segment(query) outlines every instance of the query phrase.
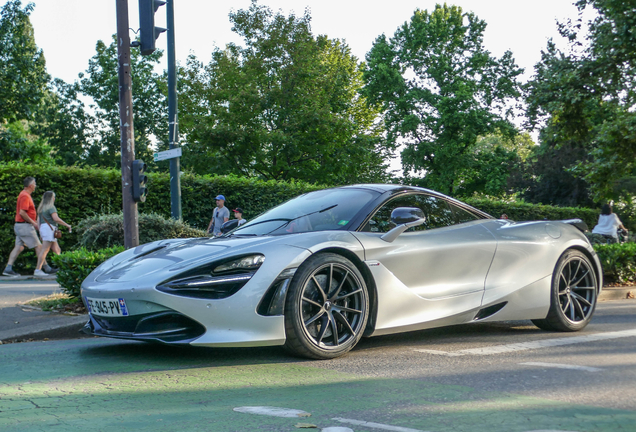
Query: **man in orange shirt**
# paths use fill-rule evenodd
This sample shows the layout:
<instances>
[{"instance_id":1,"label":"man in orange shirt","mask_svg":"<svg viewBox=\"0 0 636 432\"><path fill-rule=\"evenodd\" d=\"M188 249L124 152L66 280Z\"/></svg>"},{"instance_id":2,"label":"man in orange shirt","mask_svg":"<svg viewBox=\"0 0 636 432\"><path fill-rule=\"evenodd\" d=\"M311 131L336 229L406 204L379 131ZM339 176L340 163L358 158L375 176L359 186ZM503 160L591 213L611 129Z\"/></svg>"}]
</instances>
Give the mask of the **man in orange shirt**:
<instances>
[{"instance_id":1,"label":"man in orange shirt","mask_svg":"<svg viewBox=\"0 0 636 432\"><path fill-rule=\"evenodd\" d=\"M41 244L37 234L38 228L36 210L31 195L36 187L36 182L34 177L26 177L23 182L25 188L20 193L17 201L14 231L16 235L15 245L9 256L8 264L2 274L6 276L21 276L11 268L19 254L23 251L25 246L31 249L35 249L36 255L40 255Z\"/></svg>"}]
</instances>

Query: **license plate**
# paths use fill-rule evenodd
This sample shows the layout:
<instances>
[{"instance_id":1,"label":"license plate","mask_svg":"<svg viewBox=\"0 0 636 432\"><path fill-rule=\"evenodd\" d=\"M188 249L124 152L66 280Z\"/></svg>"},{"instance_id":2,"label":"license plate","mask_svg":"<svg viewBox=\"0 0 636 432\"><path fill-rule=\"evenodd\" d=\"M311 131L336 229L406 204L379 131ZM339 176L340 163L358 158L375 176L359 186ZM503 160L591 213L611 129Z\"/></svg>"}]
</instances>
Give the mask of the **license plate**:
<instances>
[{"instance_id":1,"label":"license plate","mask_svg":"<svg viewBox=\"0 0 636 432\"><path fill-rule=\"evenodd\" d=\"M103 316L129 316L125 301L123 298L107 299L101 299L85 297L89 312L94 315Z\"/></svg>"}]
</instances>

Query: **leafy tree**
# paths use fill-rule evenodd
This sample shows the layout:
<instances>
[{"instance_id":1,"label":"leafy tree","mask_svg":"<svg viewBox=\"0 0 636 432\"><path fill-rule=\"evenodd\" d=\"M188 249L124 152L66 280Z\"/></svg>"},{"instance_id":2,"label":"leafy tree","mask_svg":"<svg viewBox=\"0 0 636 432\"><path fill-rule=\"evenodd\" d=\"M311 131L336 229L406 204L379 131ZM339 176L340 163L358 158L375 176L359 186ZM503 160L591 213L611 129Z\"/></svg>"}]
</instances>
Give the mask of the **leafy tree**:
<instances>
[{"instance_id":1,"label":"leafy tree","mask_svg":"<svg viewBox=\"0 0 636 432\"><path fill-rule=\"evenodd\" d=\"M82 154L86 164L104 167L121 167L118 65L116 36L108 47L102 40L96 43L96 54L90 60L85 74L80 74L80 79L76 87L62 87L62 98L66 101L65 106L68 114L73 116L78 125L91 127L90 131L84 131L82 135L94 137ZM153 138L166 141L168 127L165 77L161 76L154 72L154 66L161 58L162 52L158 51L148 56L141 56L139 50L131 49L131 67L134 119L135 148L136 158L150 161L153 152L150 146ZM86 112L74 94L88 96L93 100L89 105L92 118L86 119ZM77 133L75 145L82 147L87 143L84 136Z\"/></svg>"},{"instance_id":2,"label":"leafy tree","mask_svg":"<svg viewBox=\"0 0 636 432\"><path fill-rule=\"evenodd\" d=\"M332 184L359 181L378 181L386 178L384 159L391 149L382 142L381 130L374 122L377 114L358 93L363 84L361 67L347 45L340 41L321 36L315 37L311 34L309 12L302 16L275 14L268 8L253 1L248 10L240 10L230 14L233 30L244 39L245 47L232 44L215 51L209 64L205 65L191 56L180 77L180 127L185 139L183 165L197 173L238 174L266 179L299 180Z\"/></svg>"},{"instance_id":3,"label":"leafy tree","mask_svg":"<svg viewBox=\"0 0 636 432\"><path fill-rule=\"evenodd\" d=\"M50 157L51 149L47 144L45 140L32 133L30 128L31 122L24 120L18 120L0 126L0 160L2 163L17 162L30 163L44 165L52 164L54 160Z\"/></svg>"},{"instance_id":4,"label":"leafy tree","mask_svg":"<svg viewBox=\"0 0 636 432\"><path fill-rule=\"evenodd\" d=\"M56 164L64 166L79 165L86 165L88 152L91 147L97 145L90 134L94 127L94 118L87 112L84 102L80 101L79 83L68 84L60 79L55 79L52 83L42 105L36 114L36 120L31 129L40 136L45 137L52 151L52 155Z\"/></svg>"},{"instance_id":5,"label":"leafy tree","mask_svg":"<svg viewBox=\"0 0 636 432\"><path fill-rule=\"evenodd\" d=\"M514 174L511 180L512 187L521 192L521 197L526 201L532 203L547 204L561 206L593 206L589 184L579 176L575 175L570 168L582 161L587 160L587 152L582 148L569 143L558 146L548 144L544 141L541 145L536 147L526 162L520 166L518 171Z\"/></svg>"},{"instance_id":6,"label":"leafy tree","mask_svg":"<svg viewBox=\"0 0 636 432\"><path fill-rule=\"evenodd\" d=\"M20 0L10 0L2 8L0 12L0 123L4 120L17 120L30 118L46 93L46 87L49 77L46 71L45 60L42 51L36 47L33 30L29 17L34 6L31 2L23 8Z\"/></svg>"},{"instance_id":7,"label":"leafy tree","mask_svg":"<svg viewBox=\"0 0 636 432\"><path fill-rule=\"evenodd\" d=\"M463 13L461 7L437 5L432 12L416 10L412 18L397 30L392 38L388 39L383 35L377 38L367 57L365 94L372 104L382 104L389 143L401 143L406 146L401 155L405 173L412 170L424 174L423 184L446 193L453 193L460 188L461 173L468 165L479 137L497 133L509 139L517 133L512 123L513 103L520 95L520 87L517 78L523 72L515 63L511 53L507 52L498 60L483 48L483 34L487 24L472 13Z\"/></svg>"},{"instance_id":8,"label":"leafy tree","mask_svg":"<svg viewBox=\"0 0 636 432\"><path fill-rule=\"evenodd\" d=\"M536 146L528 133L515 135L514 139L509 139L501 135L493 134L483 137L479 137L472 150L472 154L466 154L467 165L458 174L456 194L460 196L470 196L476 194L484 194L495 197L508 195L514 192L514 185L515 173L520 170L525 161L532 153Z\"/></svg>"},{"instance_id":9,"label":"leafy tree","mask_svg":"<svg viewBox=\"0 0 636 432\"><path fill-rule=\"evenodd\" d=\"M596 9L596 17L588 23L587 33L581 34L584 28L582 20L560 24L559 29L562 35L570 41L570 49L565 53L557 50L551 41L542 55L542 60L535 68L535 75L529 86L528 113L531 125L544 124L542 135L547 146L577 148L581 150L581 158L564 167L577 176L585 179L590 186L597 200L617 197L617 186L622 178L632 176L636 173L636 94L634 90L636 75L636 10L631 3L612 0L580 0L575 3L582 12L587 6Z\"/></svg>"}]
</instances>

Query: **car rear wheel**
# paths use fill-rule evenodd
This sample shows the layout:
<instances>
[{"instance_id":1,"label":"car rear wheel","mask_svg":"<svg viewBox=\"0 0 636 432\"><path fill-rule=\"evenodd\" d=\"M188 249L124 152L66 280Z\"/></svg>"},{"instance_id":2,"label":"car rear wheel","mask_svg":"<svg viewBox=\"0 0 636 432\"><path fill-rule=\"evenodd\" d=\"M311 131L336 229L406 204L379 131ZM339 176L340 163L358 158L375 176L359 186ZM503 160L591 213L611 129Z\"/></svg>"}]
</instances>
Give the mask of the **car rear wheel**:
<instances>
[{"instance_id":1,"label":"car rear wheel","mask_svg":"<svg viewBox=\"0 0 636 432\"><path fill-rule=\"evenodd\" d=\"M560 258L555 268L552 279L551 303L547 318L540 320L533 320L534 325L542 329L556 331L577 331L583 329L591 319L597 302L598 284L593 265L587 256L577 250L568 250Z\"/></svg>"},{"instance_id":2,"label":"car rear wheel","mask_svg":"<svg viewBox=\"0 0 636 432\"><path fill-rule=\"evenodd\" d=\"M340 255L329 253L313 255L299 267L293 279L286 299L285 308L286 348L296 355L316 359L328 359L340 356L352 349L360 339L367 323L369 308L368 292L363 277L353 263Z\"/></svg>"}]
</instances>

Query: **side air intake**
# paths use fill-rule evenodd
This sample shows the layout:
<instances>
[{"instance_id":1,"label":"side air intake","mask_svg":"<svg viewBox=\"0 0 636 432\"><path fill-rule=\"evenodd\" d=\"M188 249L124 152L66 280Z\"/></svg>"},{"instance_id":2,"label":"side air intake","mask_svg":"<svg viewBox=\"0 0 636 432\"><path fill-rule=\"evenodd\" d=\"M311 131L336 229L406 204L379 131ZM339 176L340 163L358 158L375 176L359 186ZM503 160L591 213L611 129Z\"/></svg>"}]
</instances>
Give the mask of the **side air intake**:
<instances>
[{"instance_id":1,"label":"side air intake","mask_svg":"<svg viewBox=\"0 0 636 432\"><path fill-rule=\"evenodd\" d=\"M487 307L479 310L476 315L473 321L477 321L482 320L489 317L493 315L502 309L507 303L508 302L503 302L498 304Z\"/></svg>"}]
</instances>

